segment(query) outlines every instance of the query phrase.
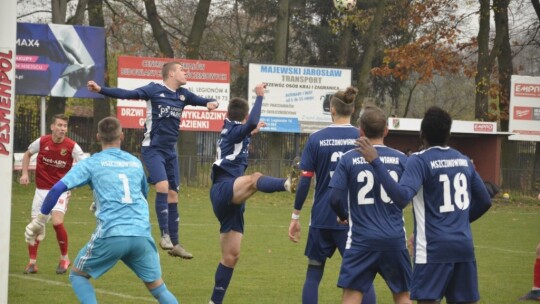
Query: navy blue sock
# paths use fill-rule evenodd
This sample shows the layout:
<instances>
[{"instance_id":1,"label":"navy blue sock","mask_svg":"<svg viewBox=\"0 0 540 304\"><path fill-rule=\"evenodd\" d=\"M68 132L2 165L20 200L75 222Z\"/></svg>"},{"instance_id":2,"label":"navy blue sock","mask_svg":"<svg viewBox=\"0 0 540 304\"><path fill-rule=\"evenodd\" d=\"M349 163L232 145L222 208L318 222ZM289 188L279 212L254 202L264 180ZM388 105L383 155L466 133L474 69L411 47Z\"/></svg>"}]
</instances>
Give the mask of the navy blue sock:
<instances>
[{"instance_id":1,"label":"navy blue sock","mask_svg":"<svg viewBox=\"0 0 540 304\"><path fill-rule=\"evenodd\" d=\"M179 227L179 220L178 203L168 203L168 228L171 241L173 245L175 245L179 244L179 233L178 235Z\"/></svg>"},{"instance_id":2,"label":"navy blue sock","mask_svg":"<svg viewBox=\"0 0 540 304\"><path fill-rule=\"evenodd\" d=\"M215 304L222 304L227 289L232 277L234 269L223 265L223 264L219 263L215 275L215 284L211 299Z\"/></svg>"},{"instance_id":3,"label":"navy blue sock","mask_svg":"<svg viewBox=\"0 0 540 304\"><path fill-rule=\"evenodd\" d=\"M169 194L165 193L156 192L155 206L156 214L160 230L161 235L165 234L169 234L168 227L168 206L167 199L168 195Z\"/></svg>"},{"instance_id":4,"label":"navy blue sock","mask_svg":"<svg viewBox=\"0 0 540 304\"><path fill-rule=\"evenodd\" d=\"M280 191L286 191L284 185L286 179L282 178L278 178L267 176L262 176L257 180L257 184L256 186L259 191L266 193L270 193Z\"/></svg>"},{"instance_id":5,"label":"navy blue sock","mask_svg":"<svg viewBox=\"0 0 540 304\"><path fill-rule=\"evenodd\" d=\"M302 298L302 303L307 304L318 304L318 290L320 282L323 276L324 269L324 265L308 265L308 267L306 275L306 279L303 287Z\"/></svg>"},{"instance_id":6,"label":"navy blue sock","mask_svg":"<svg viewBox=\"0 0 540 304\"><path fill-rule=\"evenodd\" d=\"M377 303L375 290L374 285L371 285L370 289L365 293L363 295L363 299L361 304L375 304Z\"/></svg>"}]
</instances>

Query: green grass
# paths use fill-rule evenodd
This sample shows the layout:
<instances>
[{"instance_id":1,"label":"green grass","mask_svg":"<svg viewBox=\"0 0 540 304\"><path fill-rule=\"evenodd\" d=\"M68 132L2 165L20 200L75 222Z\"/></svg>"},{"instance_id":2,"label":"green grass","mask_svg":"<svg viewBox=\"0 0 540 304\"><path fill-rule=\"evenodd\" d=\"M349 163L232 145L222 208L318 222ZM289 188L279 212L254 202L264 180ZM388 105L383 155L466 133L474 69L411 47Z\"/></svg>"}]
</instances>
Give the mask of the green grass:
<instances>
[{"instance_id":1,"label":"green grass","mask_svg":"<svg viewBox=\"0 0 540 304\"><path fill-rule=\"evenodd\" d=\"M248 203L246 214L246 227L241 256L226 296L226 303L300 303L307 261L303 255L308 223L309 205L302 213L302 238L299 244L289 242L287 235L293 199L289 193L266 194L258 193ZM495 201L494 206L486 215L473 225L479 274L480 291L483 303L515 303L517 298L529 290L532 283L532 272L540 224L540 205L537 201L515 198L505 201ZM169 289L184 303L207 303L212 292L214 271L220 258L219 237L219 225L212 212L207 189L183 187L180 194L181 224L180 228L181 242L196 256L190 261L170 258L164 251L160 251L163 277ZM47 228L47 237L40 247L38 258L39 273L35 275L22 275L23 270L28 260L23 234L24 228L28 221L33 193L33 187L23 187L14 182L12 201L9 290L8 303L76 303L76 298L71 289L67 275L55 275L55 268L58 262L59 251L51 224ZM121 263L97 280L91 280L97 292L98 303L156 303L144 286L132 272ZM92 200L90 191L86 188L73 191L65 223L70 239L69 255L73 261L78 251L87 241L95 226L95 219L87 209ZM328 261L319 291L321 303L340 303L341 290L335 287L341 259L339 255ZM379 276L376 280L376 290L379 303L391 303L391 295L383 280ZM405 212L408 231L412 231L411 209L407 208ZM158 241L152 202L150 207L154 235Z\"/></svg>"}]
</instances>

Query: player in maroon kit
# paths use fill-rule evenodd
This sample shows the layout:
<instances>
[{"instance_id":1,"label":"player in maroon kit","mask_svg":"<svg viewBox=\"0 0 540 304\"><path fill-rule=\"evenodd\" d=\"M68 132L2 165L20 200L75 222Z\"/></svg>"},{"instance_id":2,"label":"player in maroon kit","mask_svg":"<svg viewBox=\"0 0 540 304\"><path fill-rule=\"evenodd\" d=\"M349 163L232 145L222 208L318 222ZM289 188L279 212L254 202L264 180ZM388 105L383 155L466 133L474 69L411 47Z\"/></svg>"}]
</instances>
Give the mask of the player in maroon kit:
<instances>
[{"instance_id":1,"label":"player in maroon kit","mask_svg":"<svg viewBox=\"0 0 540 304\"><path fill-rule=\"evenodd\" d=\"M33 201L31 214L32 218L36 217L39 213L44 199L52 186L62 178L71 168L74 161L78 161L84 158L83 152L79 145L74 141L66 136L68 125L68 118L62 114L58 114L53 117L50 127L53 134L42 136L30 144L27 151L24 154L22 162L22 175L19 182L23 185L29 185L28 170L31 156L37 152L35 179L36 183L35 195ZM54 207L51 213L52 221L56 234L61 253L60 261L56 271L57 274L62 274L66 272L70 264L68 253L68 237L63 222L68 203L70 191L63 193ZM44 238L44 233L36 241L34 245L28 245L29 256L30 260L24 271L25 274L37 273L38 269L36 262L39 242Z\"/></svg>"}]
</instances>

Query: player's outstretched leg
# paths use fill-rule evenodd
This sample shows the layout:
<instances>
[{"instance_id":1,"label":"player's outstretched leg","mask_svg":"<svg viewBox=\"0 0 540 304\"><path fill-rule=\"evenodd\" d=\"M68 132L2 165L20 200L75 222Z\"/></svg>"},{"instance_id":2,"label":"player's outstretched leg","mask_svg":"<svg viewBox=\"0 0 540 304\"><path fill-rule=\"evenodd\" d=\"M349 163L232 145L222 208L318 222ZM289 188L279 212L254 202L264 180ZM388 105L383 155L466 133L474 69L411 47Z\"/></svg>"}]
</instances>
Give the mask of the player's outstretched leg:
<instances>
[{"instance_id":1,"label":"player's outstretched leg","mask_svg":"<svg viewBox=\"0 0 540 304\"><path fill-rule=\"evenodd\" d=\"M526 294L519 299L521 301L531 300L532 301L540 301L540 244L538 244L536 250L536 258L533 271L533 288Z\"/></svg>"}]
</instances>

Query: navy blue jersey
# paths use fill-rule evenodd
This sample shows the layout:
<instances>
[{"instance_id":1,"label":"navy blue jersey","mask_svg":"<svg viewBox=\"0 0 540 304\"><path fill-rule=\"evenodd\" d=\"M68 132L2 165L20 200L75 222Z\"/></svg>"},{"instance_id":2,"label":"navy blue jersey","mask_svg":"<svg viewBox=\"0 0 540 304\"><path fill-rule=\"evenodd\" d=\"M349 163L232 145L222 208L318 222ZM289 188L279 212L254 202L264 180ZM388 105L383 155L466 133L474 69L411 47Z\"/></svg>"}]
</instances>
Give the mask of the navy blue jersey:
<instances>
[{"instance_id":1,"label":"navy blue jersey","mask_svg":"<svg viewBox=\"0 0 540 304\"><path fill-rule=\"evenodd\" d=\"M387 194L374 172L373 168L357 150L351 150L342 156L331 180L330 187L348 191L349 201L349 237L345 248L358 247L364 247L370 250L401 250L406 249L406 239L402 209L395 205ZM399 151L382 145L375 145L379 157L394 180L398 180L403 173L407 159L406 155Z\"/></svg>"},{"instance_id":2,"label":"navy blue jersey","mask_svg":"<svg viewBox=\"0 0 540 304\"><path fill-rule=\"evenodd\" d=\"M415 263L420 264L428 263L463 262L474 261L474 250L469 215L472 198L476 195L475 191L486 191L482 183L478 182L479 177L468 157L456 150L449 147L439 147L435 146L411 155L407 161L406 170L399 184L409 188L416 193L413 199L413 207L415 223Z\"/></svg>"},{"instance_id":3,"label":"navy blue jersey","mask_svg":"<svg viewBox=\"0 0 540 304\"><path fill-rule=\"evenodd\" d=\"M256 128L259 121L263 98L258 96L251 111L249 119L245 124L239 121L232 121L227 118L224 120L224 124L219 139L217 143L216 160L213 165L219 167L234 177L238 177L243 175L248 165L249 146L251 139L251 132Z\"/></svg>"},{"instance_id":4,"label":"navy blue jersey","mask_svg":"<svg viewBox=\"0 0 540 304\"><path fill-rule=\"evenodd\" d=\"M183 110L186 105L199 106L206 106L208 102L215 101L212 99L204 98L197 95L182 87L176 90L172 90L162 83L155 83L153 82L145 86L132 90L126 90L115 88L102 87L100 93L109 97L125 99L139 99L147 101L147 107L144 138L142 142L142 146L149 146L156 147L171 148L175 146L178 138L181 118Z\"/></svg>"},{"instance_id":5,"label":"navy blue jersey","mask_svg":"<svg viewBox=\"0 0 540 304\"><path fill-rule=\"evenodd\" d=\"M300 167L303 171L315 172L316 181L313 205L311 212L311 220L310 225L315 228L332 229L347 229L347 227L337 223L336 216L330 205L329 198L329 191L328 186L334 171L342 154L355 147L355 141L359 136L359 130L348 123L347 125L331 125L311 134L304 148L301 160Z\"/></svg>"}]
</instances>

